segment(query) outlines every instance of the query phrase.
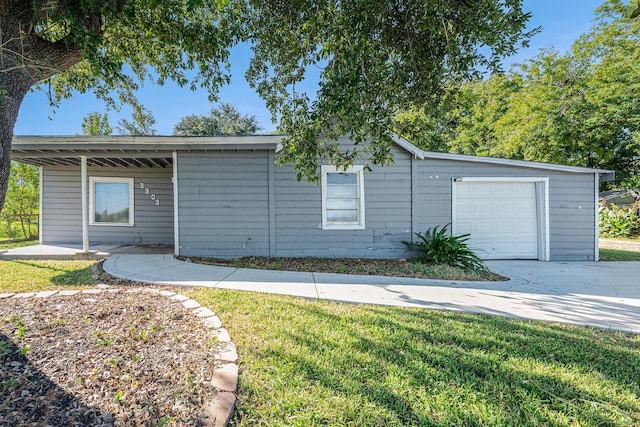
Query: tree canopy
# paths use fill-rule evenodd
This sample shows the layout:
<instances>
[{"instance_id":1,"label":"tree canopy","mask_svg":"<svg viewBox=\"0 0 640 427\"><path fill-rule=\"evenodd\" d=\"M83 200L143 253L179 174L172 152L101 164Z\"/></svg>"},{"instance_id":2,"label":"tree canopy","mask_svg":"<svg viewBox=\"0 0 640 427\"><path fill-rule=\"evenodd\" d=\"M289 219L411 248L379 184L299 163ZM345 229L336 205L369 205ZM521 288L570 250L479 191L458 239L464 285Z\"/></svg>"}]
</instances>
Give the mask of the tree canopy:
<instances>
[{"instance_id":1,"label":"tree canopy","mask_svg":"<svg viewBox=\"0 0 640 427\"><path fill-rule=\"evenodd\" d=\"M174 127L174 134L182 136L215 136L238 135L249 135L254 134L262 129L254 115L242 115L233 105L226 103L221 103L218 109L213 108L208 116L191 115L183 117Z\"/></svg>"},{"instance_id":2,"label":"tree canopy","mask_svg":"<svg viewBox=\"0 0 640 427\"><path fill-rule=\"evenodd\" d=\"M521 0L447 0L432 2L417 0L378 0L345 2L311 2L249 1L242 19L253 42L253 55L247 75L248 82L255 87L275 117L280 119L279 128L286 135L279 156L280 162L292 162L298 171L298 178L317 179L319 158L328 158L330 162L345 167L361 156L376 164L390 163L394 116L399 112L427 104L435 104L461 81L480 74L480 70L497 71L503 56L511 54L535 32L524 30L530 15L522 11ZM310 66L320 68L320 81L317 93L305 93L298 88ZM355 143L347 152L339 151L335 139L348 134Z\"/></svg>"},{"instance_id":3,"label":"tree canopy","mask_svg":"<svg viewBox=\"0 0 640 427\"><path fill-rule=\"evenodd\" d=\"M103 114L98 112L93 112L86 115L83 119L81 124L82 134L92 136L100 136L109 135L112 133L113 129L109 122L108 115L107 113Z\"/></svg>"},{"instance_id":4,"label":"tree canopy","mask_svg":"<svg viewBox=\"0 0 640 427\"><path fill-rule=\"evenodd\" d=\"M156 120L151 111L143 107L141 108L134 108L131 120L123 119L119 120L117 127L119 133L123 135L136 136L145 136L156 135L157 133L154 127Z\"/></svg>"},{"instance_id":5,"label":"tree canopy","mask_svg":"<svg viewBox=\"0 0 640 427\"><path fill-rule=\"evenodd\" d=\"M397 125L400 133L416 140L426 149L557 163L616 170L619 182L628 181L640 171L640 21L630 18L632 7L619 0L609 0L597 9L593 28L576 40L569 51L563 54L553 49L546 49L505 75L494 75L487 79L463 84L451 103L452 107L442 112L428 106L417 112L407 112L399 115ZM415 135L416 125L410 126L412 121L436 130L423 135Z\"/></svg>"},{"instance_id":6,"label":"tree canopy","mask_svg":"<svg viewBox=\"0 0 640 427\"><path fill-rule=\"evenodd\" d=\"M4 200L10 164L9 155L15 121L24 96L33 86L49 80L52 102L71 96L74 90L91 91L113 105L124 102L136 105L135 91L145 79L162 85L168 78L195 90L202 86L215 100L220 86L229 82L229 51L239 43L249 43L254 51L246 76L288 136L280 160L293 162L302 176L315 180L318 172L318 157L326 157L335 164L346 165L361 155L375 164L390 162L391 127L395 113L437 99L458 81L477 74L479 69L496 70L502 57L511 53L532 34L525 29L529 14L522 11L522 0L413 0L325 1L189 0L117 0L97 1L0 0L0 31L2 35L0 70L0 207ZM301 93L299 88L308 67L321 68L318 93ZM333 140L347 133L356 143L348 153L339 153Z\"/></svg>"}]
</instances>

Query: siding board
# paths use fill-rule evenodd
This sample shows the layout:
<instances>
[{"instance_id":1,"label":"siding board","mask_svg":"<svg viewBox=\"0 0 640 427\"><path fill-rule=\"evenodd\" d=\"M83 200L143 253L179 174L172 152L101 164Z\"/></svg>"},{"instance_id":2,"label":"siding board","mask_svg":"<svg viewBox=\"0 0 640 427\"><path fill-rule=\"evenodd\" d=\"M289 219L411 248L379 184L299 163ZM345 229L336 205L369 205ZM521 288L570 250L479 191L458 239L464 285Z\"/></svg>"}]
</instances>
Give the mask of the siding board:
<instances>
[{"instance_id":1,"label":"siding board","mask_svg":"<svg viewBox=\"0 0 640 427\"><path fill-rule=\"evenodd\" d=\"M364 176L365 198L365 230L321 230L321 189L318 185L295 181L295 170L290 165L276 168L275 172L276 244L276 255L282 256L360 257L365 258L406 257L405 248L399 241L410 239L411 219L411 155L398 147L393 147L395 160L395 164L387 167L374 166L372 171L365 171ZM344 148L349 144L343 143Z\"/></svg>"},{"instance_id":2,"label":"siding board","mask_svg":"<svg viewBox=\"0 0 640 427\"><path fill-rule=\"evenodd\" d=\"M264 150L253 152L215 153L178 153L178 191L180 198L178 205L180 221L179 227L180 253L187 256L212 256L216 257L241 256L269 256L269 193L268 189L269 169L269 152Z\"/></svg>"},{"instance_id":3,"label":"siding board","mask_svg":"<svg viewBox=\"0 0 640 427\"><path fill-rule=\"evenodd\" d=\"M88 167L88 176L134 178L134 227L89 225L89 240L91 244L173 244L173 193L171 179L171 169L161 169ZM43 244L82 243L81 200L80 168L44 166L43 171L43 183L42 224L41 229ZM154 201L139 188L139 183L144 183L161 203L157 207Z\"/></svg>"}]
</instances>

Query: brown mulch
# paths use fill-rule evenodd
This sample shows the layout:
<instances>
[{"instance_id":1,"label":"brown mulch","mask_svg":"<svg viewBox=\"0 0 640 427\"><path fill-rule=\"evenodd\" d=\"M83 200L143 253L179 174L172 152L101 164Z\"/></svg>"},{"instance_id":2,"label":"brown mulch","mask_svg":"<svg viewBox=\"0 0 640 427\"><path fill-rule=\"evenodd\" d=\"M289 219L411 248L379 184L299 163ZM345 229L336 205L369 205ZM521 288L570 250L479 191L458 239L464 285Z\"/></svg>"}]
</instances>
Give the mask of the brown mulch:
<instances>
[{"instance_id":1,"label":"brown mulch","mask_svg":"<svg viewBox=\"0 0 640 427\"><path fill-rule=\"evenodd\" d=\"M204 410L203 405L215 396L216 391L209 386L216 361L215 344L210 330L181 304L164 296L138 288L120 289L116 292L111 288L98 294L82 293L71 296L53 296L45 298L0 299L0 426L154 426L163 425L180 426L199 425Z\"/></svg>"},{"instance_id":2,"label":"brown mulch","mask_svg":"<svg viewBox=\"0 0 640 427\"><path fill-rule=\"evenodd\" d=\"M465 270L461 268L444 265L428 265L409 261L402 259L375 259L341 258L289 257L274 257L252 256L237 258L215 258L178 256L177 259L181 261L238 268L249 268L271 270L305 272L315 272L366 275L390 276L444 280L502 281L509 279L489 271Z\"/></svg>"}]
</instances>

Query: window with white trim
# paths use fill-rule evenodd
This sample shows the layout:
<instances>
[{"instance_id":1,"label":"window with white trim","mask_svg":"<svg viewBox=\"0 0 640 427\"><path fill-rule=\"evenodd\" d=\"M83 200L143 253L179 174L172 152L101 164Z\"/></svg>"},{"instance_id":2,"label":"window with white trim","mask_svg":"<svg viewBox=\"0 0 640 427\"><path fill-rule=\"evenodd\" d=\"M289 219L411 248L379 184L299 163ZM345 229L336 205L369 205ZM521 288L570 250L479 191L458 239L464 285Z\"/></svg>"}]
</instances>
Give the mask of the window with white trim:
<instances>
[{"instance_id":1,"label":"window with white trim","mask_svg":"<svg viewBox=\"0 0 640 427\"><path fill-rule=\"evenodd\" d=\"M363 166L356 165L344 170L339 170L330 165L323 165L321 169L322 201L322 228L326 230L339 229L365 229L364 200Z\"/></svg>"},{"instance_id":2,"label":"window with white trim","mask_svg":"<svg viewBox=\"0 0 640 427\"><path fill-rule=\"evenodd\" d=\"M97 225L124 226L134 226L134 178L95 177L90 177L90 225Z\"/></svg>"}]
</instances>

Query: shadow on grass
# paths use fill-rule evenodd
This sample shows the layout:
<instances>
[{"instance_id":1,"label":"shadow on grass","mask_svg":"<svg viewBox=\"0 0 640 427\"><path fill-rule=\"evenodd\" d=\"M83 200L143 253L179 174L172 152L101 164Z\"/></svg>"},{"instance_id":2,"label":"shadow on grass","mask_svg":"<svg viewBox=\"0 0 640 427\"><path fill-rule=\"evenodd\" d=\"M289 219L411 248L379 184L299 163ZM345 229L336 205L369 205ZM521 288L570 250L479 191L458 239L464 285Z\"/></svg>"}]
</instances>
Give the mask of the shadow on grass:
<instances>
[{"instance_id":1,"label":"shadow on grass","mask_svg":"<svg viewBox=\"0 0 640 427\"><path fill-rule=\"evenodd\" d=\"M100 410L87 406L72 395L67 393L45 374L30 363L29 353L17 347L13 341L4 334L0 333L0 397L0 425L12 426L27 425L57 426L78 425L86 426L95 425L107 425Z\"/></svg>"},{"instance_id":2,"label":"shadow on grass","mask_svg":"<svg viewBox=\"0 0 640 427\"><path fill-rule=\"evenodd\" d=\"M47 272L50 277L50 281L52 284L69 286L80 285L88 285L93 283L92 274L92 266L77 268L73 267L75 261L64 261L67 265L64 267L55 266L54 262L50 262L42 261L38 262L14 260L8 260L7 262L13 263L24 266L28 268L34 268Z\"/></svg>"},{"instance_id":3,"label":"shadow on grass","mask_svg":"<svg viewBox=\"0 0 640 427\"><path fill-rule=\"evenodd\" d=\"M308 423L338 425L614 425L640 423L640 340L634 337L579 327L570 327L481 315L436 312L427 310L354 305L300 300L294 298L223 291L202 291L212 297L212 307L220 313L229 310L223 320L239 350L244 366L240 381L238 425L250 425L261 420L267 424L288 424L293 418L299 426ZM282 390L273 384L284 384Z\"/></svg>"}]
</instances>

